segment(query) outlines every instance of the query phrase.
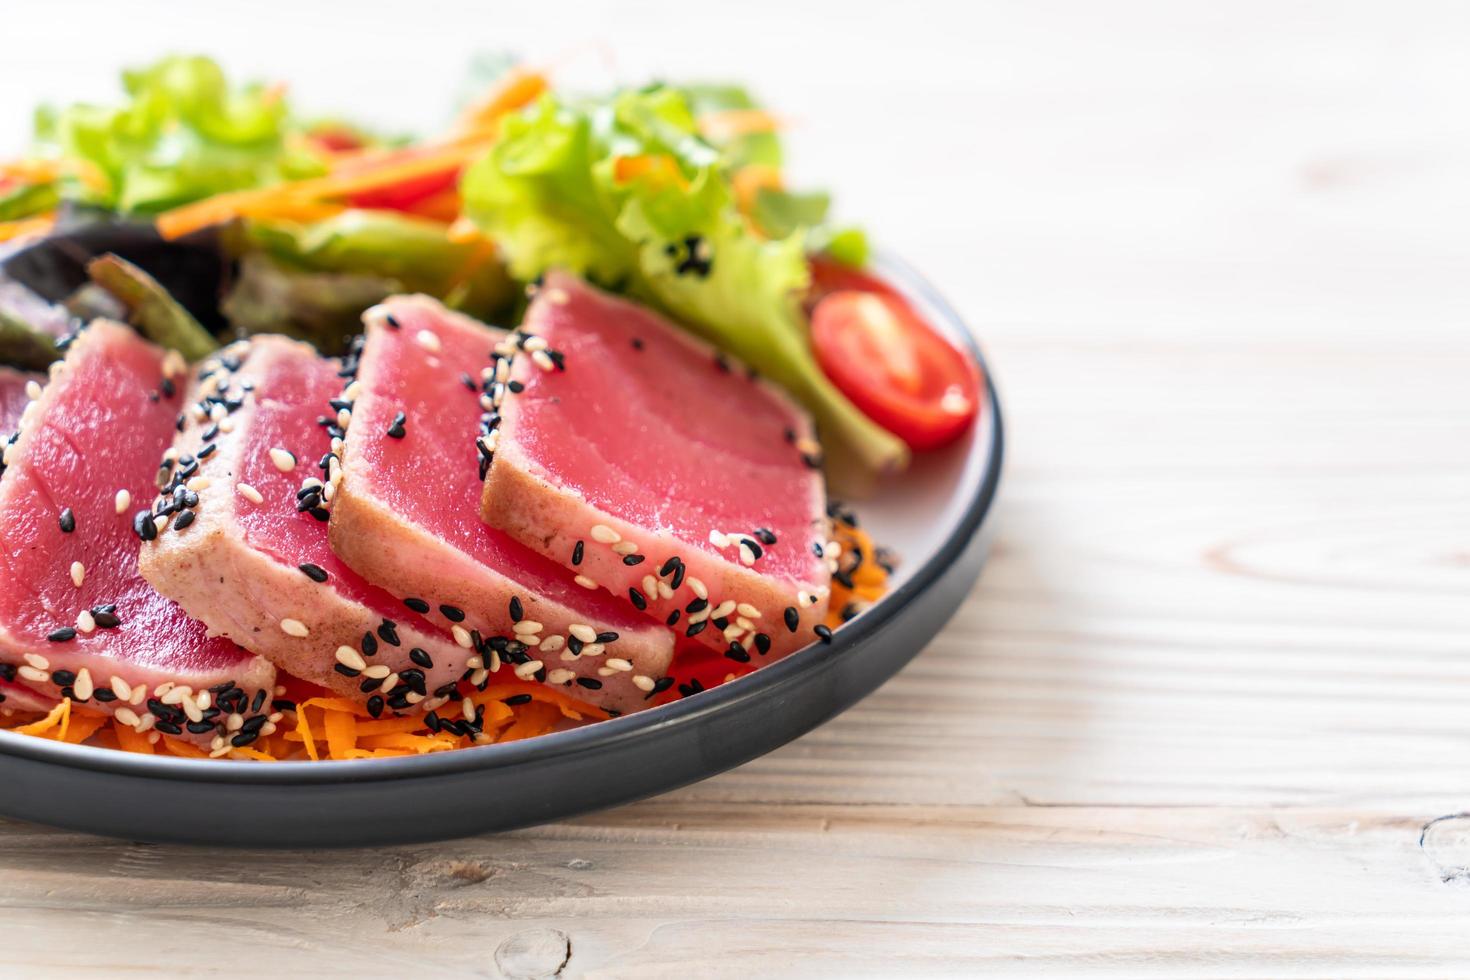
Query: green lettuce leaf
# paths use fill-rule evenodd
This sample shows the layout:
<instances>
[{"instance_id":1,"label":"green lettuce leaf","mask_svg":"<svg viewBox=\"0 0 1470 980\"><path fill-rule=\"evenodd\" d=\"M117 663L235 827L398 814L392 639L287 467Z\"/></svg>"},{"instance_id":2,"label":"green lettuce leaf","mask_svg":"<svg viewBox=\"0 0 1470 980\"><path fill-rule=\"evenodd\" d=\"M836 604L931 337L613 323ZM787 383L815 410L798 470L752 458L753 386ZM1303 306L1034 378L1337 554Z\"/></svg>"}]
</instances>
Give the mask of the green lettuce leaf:
<instances>
[{"instance_id":1,"label":"green lettuce leaf","mask_svg":"<svg viewBox=\"0 0 1470 980\"><path fill-rule=\"evenodd\" d=\"M238 335L245 336L260 333L281 333L312 342L326 353L342 350L348 337L361 332L361 313L390 294L405 290L402 284L392 279L356 272L307 271L285 265L258 251L242 258L239 273L219 308Z\"/></svg>"},{"instance_id":2,"label":"green lettuce leaf","mask_svg":"<svg viewBox=\"0 0 1470 980\"><path fill-rule=\"evenodd\" d=\"M396 281L400 289L428 293L469 314L483 317L506 306L517 291L499 260L476 250L482 246L447 239L443 224L394 212L356 209L308 225L250 220L227 231L227 246L237 257L258 250L284 264L308 271L354 274Z\"/></svg>"},{"instance_id":3,"label":"green lettuce leaf","mask_svg":"<svg viewBox=\"0 0 1470 980\"><path fill-rule=\"evenodd\" d=\"M152 213L223 192L249 188L323 172L319 158L289 138L297 129L279 92L257 85L232 88L220 67L208 58L175 56L122 74L127 101L116 107L77 104L62 109L42 108L36 115L36 137L41 154L83 161L100 181L69 177L61 192L66 198L126 213Z\"/></svg>"},{"instance_id":4,"label":"green lettuce leaf","mask_svg":"<svg viewBox=\"0 0 1470 980\"><path fill-rule=\"evenodd\" d=\"M820 233L826 209L825 197L793 195L771 198L770 219L781 233L764 239L753 234L736 208L729 179L734 159L697 136L695 99L683 90L661 87L620 93L600 102L568 103L549 96L507 123L501 141L466 173L461 185L466 211L501 248L516 279L532 280L553 266L566 268L653 305L786 388L813 413L828 452L830 476L858 489L875 473L902 467L908 459L904 444L863 415L824 377L812 354L800 301L808 285L808 236ZM618 180L617 159L623 157L666 157L677 171ZM772 147L740 138L737 160L772 152ZM719 90L730 107L742 108L735 90Z\"/></svg>"}]
</instances>

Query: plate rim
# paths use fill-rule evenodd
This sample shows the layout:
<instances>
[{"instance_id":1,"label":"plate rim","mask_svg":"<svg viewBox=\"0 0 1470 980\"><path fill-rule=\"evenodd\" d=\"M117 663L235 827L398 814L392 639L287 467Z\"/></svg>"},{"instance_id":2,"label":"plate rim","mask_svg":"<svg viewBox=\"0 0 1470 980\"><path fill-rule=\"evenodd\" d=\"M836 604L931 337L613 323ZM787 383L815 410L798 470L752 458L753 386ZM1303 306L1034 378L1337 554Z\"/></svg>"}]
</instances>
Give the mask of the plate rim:
<instances>
[{"instance_id":1,"label":"plate rim","mask_svg":"<svg viewBox=\"0 0 1470 980\"><path fill-rule=\"evenodd\" d=\"M956 527L905 583L836 634L830 644L816 642L733 682L652 709L515 742L471 747L420 756L357 760L294 760L264 764L249 760L215 760L136 754L100 747L62 743L0 729L0 756L17 757L58 767L155 780L269 786L389 783L519 767L554 755L560 759L599 752L661 736L667 730L699 725L702 720L768 694L800 675L815 676L832 669L847 649L857 646L895 617L922 591L935 583L971 542L990 513L997 493L1004 461L1004 424L994 376L974 333L944 296L910 264L887 251L878 251L874 264L888 272L903 291L913 294L956 328L961 343L980 365L985 391L983 418L989 449L975 492L968 501Z\"/></svg>"}]
</instances>

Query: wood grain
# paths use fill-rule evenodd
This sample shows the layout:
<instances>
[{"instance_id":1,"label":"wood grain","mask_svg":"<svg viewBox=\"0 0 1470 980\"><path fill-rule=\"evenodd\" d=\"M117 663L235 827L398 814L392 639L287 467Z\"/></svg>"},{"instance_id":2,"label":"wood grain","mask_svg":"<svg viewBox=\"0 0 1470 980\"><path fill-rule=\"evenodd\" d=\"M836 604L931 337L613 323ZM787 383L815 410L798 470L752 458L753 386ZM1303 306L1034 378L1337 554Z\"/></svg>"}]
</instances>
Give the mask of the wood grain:
<instances>
[{"instance_id":1,"label":"wood grain","mask_svg":"<svg viewBox=\"0 0 1470 980\"><path fill-rule=\"evenodd\" d=\"M947 4L854 16L846 8L752 2L741 17L645 5L496 7L496 31L532 46L548 25L581 24L573 38L612 40L625 72L751 76L754 51L766 94L802 120L797 168L837 184L848 207L935 278L970 317L996 365L1012 431L995 554L977 591L930 649L871 699L793 745L725 775L641 805L499 837L371 851L280 854L129 845L14 823L0 823L0 902L9 926L5 972L35 976L136 973L641 977L1084 975L1113 976L1445 976L1470 972L1470 332L1470 128L1464 124L1470 10L1450 4L1123 4ZM271 17L220 40L226 56L256 70ZM198 21L152 16L138 45L188 47ZM433 33L403 42L433 80L446 60ZM349 75L289 68L319 94ZM386 6L353 6L364 45ZM112 30L105 50L67 49L79 63L116 62ZM66 73L50 47L31 73ZM402 82L367 80L390 103Z\"/></svg>"}]
</instances>

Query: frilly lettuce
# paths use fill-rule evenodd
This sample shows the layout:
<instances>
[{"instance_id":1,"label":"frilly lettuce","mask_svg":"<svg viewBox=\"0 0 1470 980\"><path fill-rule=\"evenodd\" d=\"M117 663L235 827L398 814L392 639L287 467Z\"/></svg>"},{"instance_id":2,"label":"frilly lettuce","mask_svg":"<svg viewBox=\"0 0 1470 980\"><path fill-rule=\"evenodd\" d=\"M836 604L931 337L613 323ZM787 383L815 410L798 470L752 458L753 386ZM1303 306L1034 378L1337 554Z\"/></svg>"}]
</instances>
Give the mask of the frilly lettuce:
<instances>
[{"instance_id":1,"label":"frilly lettuce","mask_svg":"<svg viewBox=\"0 0 1470 980\"><path fill-rule=\"evenodd\" d=\"M903 467L908 453L901 442L869 420L829 383L812 356L800 300L810 282L806 256L811 241L836 239L825 225L826 197L788 195L766 202L769 221L757 219L764 234L758 236L736 206L730 177L741 165L779 163L779 146L771 134L740 135L719 147L700 137L697 114L710 108L745 108L750 100L738 89L704 87L687 90L657 86L593 102L563 102L550 95L506 123L499 143L465 173L461 186L466 212L498 244L514 277L530 281L554 266L567 268L654 305L787 389L813 413L829 455L829 473L849 488L859 487L875 473ZM628 161L657 161L658 165L626 169Z\"/></svg>"},{"instance_id":2,"label":"frilly lettuce","mask_svg":"<svg viewBox=\"0 0 1470 980\"><path fill-rule=\"evenodd\" d=\"M231 87L220 67L208 58L175 56L122 74L127 101L117 108L76 103L63 109L41 108L35 118L39 153L82 163L62 187L62 197L127 213L151 213L218 193L314 175L323 169L318 157L291 138L296 129L280 91L260 86Z\"/></svg>"}]
</instances>

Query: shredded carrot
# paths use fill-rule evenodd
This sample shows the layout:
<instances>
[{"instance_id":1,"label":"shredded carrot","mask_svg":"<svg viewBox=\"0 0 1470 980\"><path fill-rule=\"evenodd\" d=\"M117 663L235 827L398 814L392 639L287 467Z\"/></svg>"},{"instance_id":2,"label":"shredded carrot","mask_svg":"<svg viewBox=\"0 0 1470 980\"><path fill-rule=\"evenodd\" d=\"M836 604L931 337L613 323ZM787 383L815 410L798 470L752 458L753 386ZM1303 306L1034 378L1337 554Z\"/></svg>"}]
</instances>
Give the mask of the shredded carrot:
<instances>
[{"instance_id":1,"label":"shredded carrot","mask_svg":"<svg viewBox=\"0 0 1470 980\"><path fill-rule=\"evenodd\" d=\"M54 211L43 214L4 222L0 222L0 243L35 234L44 234L53 229L56 220Z\"/></svg>"},{"instance_id":2,"label":"shredded carrot","mask_svg":"<svg viewBox=\"0 0 1470 980\"><path fill-rule=\"evenodd\" d=\"M708 139L720 142L745 135L776 132L785 127L784 121L763 109L728 109L708 112L700 115L696 122L700 133Z\"/></svg>"},{"instance_id":3,"label":"shredded carrot","mask_svg":"<svg viewBox=\"0 0 1470 980\"><path fill-rule=\"evenodd\" d=\"M759 191L763 189L779 190L784 186L780 170L773 166L762 164L749 164L736 171L732 177L732 185L738 208L744 214L748 215L753 212Z\"/></svg>"},{"instance_id":4,"label":"shredded carrot","mask_svg":"<svg viewBox=\"0 0 1470 980\"><path fill-rule=\"evenodd\" d=\"M837 629L849 618L848 613L857 614L881 597L886 592L889 574L871 537L861 529L840 519L834 521L833 537L843 548L838 558L839 568L850 569L856 560L856 568L850 572L852 589L833 579L828 613L825 622L831 629Z\"/></svg>"},{"instance_id":5,"label":"shredded carrot","mask_svg":"<svg viewBox=\"0 0 1470 980\"><path fill-rule=\"evenodd\" d=\"M643 154L628 156L619 156L614 159L613 173L615 181L619 183L627 183L639 180L645 180L654 185L675 185L681 187L687 186L687 182L674 159L667 154Z\"/></svg>"},{"instance_id":6,"label":"shredded carrot","mask_svg":"<svg viewBox=\"0 0 1470 980\"><path fill-rule=\"evenodd\" d=\"M483 99L470 106L460 119L459 129L472 133L495 133L503 117L531 103L549 89L549 82L541 72L520 68L513 68L500 78Z\"/></svg>"},{"instance_id":7,"label":"shredded carrot","mask_svg":"<svg viewBox=\"0 0 1470 980\"><path fill-rule=\"evenodd\" d=\"M125 751L143 754L156 754L156 744L150 741L147 733L136 732L132 726L114 720L112 726L114 735L120 748Z\"/></svg>"},{"instance_id":8,"label":"shredded carrot","mask_svg":"<svg viewBox=\"0 0 1470 980\"><path fill-rule=\"evenodd\" d=\"M186 758L208 758L208 753L192 744L178 739L161 739L160 742L170 754Z\"/></svg>"},{"instance_id":9,"label":"shredded carrot","mask_svg":"<svg viewBox=\"0 0 1470 980\"><path fill-rule=\"evenodd\" d=\"M60 736L60 740L73 744L81 744L91 737L109 721L106 715L79 710L70 713L69 723L64 733Z\"/></svg>"},{"instance_id":10,"label":"shredded carrot","mask_svg":"<svg viewBox=\"0 0 1470 980\"><path fill-rule=\"evenodd\" d=\"M44 717L34 722L17 727L13 730L23 734L38 735L50 737L49 733L56 729L63 729L70 714L71 700L65 697Z\"/></svg>"},{"instance_id":11,"label":"shredded carrot","mask_svg":"<svg viewBox=\"0 0 1470 980\"><path fill-rule=\"evenodd\" d=\"M355 713L348 711L330 710L325 712L323 725L330 757L334 759L345 759L357 740Z\"/></svg>"}]
</instances>

